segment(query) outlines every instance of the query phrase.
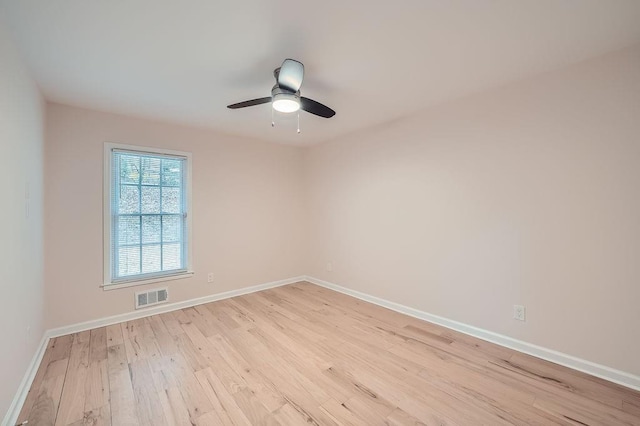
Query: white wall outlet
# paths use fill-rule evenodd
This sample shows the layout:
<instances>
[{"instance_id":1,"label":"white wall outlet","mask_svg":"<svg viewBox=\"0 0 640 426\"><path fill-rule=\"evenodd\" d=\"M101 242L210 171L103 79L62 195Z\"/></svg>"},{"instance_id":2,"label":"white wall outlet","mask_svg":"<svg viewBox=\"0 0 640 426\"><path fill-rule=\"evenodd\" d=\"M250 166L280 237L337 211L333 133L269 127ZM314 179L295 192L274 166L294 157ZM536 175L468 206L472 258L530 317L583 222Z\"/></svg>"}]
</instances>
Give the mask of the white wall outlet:
<instances>
[{"instance_id":1,"label":"white wall outlet","mask_svg":"<svg viewBox=\"0 0 640 426\"><path fill-rule=\"evenodd\" d=\"M522 305L514 305L513 308L513 318L517 320L524 321L525 321L525 307Z\"/></svg>"},{"instance_id":2,"label":"white wall outlet","mask_svg":"<svg viewBox=\"0 0 640 426\"><path fill-rule=\"evenodd\" d=\"M333 267L331 262L328 262L326 265L326 270L330 272L333 271Z\"/></svg>"},{"instance_id":3,"label":"white wall outlet","mask_svg":"<svg viewBox=\"0 0 640 426\"><path fill-rule=\"evenodd\" d=\"M208 272L207 278L207 282L209 283L213 283L214 279L214 276L212 272L210 272L209 274Z\"/></svg>"}]
</instances>

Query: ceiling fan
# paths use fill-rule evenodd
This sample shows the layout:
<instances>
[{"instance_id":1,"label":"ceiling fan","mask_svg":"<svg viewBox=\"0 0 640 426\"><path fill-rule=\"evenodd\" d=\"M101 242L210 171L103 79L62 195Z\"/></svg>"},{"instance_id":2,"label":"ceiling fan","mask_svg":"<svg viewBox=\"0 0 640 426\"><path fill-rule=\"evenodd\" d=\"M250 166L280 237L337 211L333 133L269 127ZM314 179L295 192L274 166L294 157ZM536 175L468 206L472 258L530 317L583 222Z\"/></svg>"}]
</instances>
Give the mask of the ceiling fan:
<instances>
[{"instance_id":1,"label":"ceiling fan","mask_svg":"<svg viewBox=\"0 0 640 426\"><path fill-rule=\"evenodd\" d=\"M285 59L281 66L273 71L276 82L271 91L272 96L249 100L226 106L231 109L236 109L268 103L272 103L272 108L277 111L284 113L291 113L302 110L324 118L329 118L335 116L335 111L328 107L314 100L300 96L300 89L304 75L304 66L301 62L291 59Z\"/></svg>"}]
</instances>

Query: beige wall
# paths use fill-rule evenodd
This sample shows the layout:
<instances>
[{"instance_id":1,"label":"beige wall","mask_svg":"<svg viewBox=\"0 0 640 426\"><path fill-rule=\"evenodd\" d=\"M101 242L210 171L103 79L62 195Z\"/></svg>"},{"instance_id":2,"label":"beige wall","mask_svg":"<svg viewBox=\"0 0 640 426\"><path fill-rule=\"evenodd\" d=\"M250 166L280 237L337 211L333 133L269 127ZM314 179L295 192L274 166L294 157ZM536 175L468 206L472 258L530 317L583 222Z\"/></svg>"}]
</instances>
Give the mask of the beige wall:
<instances>
[{"instance_id":1,"label":"beige wall","mask_svg":"<svg viewBox=\"0 0 640 426\"><path fill-rule=\"evenodd\" d=\"M37 87L29 77L4 28L0 24L0 192L2 199L0 211L0 412L0 418L6 413L9 406L43 335L42 315L44 294L43 283L43 228L42 221L43 179L42 174L44 105Z\"/></svg>"},{"instance_id":2,"label":"beige wall","mask_svg":"<svg viewBox=\"0 0 640 426\"><path fill-rule=\"evenodd\" d=\"M640 374L640 93L640 46L432 109L392 123L313 147L305 153L310 239L307 274L363 292L635 374ZM512 320L512 305L521 303L527 307L527 322ZM326 262L333 262L333 272L326 271Z\"/></svg>"},{"instance_id":3,"label":"beige wall","mask_svg":"<svg viewBox=\"0 0 640 426\"><path fill-rule=\"evenodd\" d=\"M183 127L53 104L48 104L47 110L45 174L46 178L45 230L46 326L51 328L133 311L135 291L169 285L171 303L179 301L301 275L305 248L301 152L298 148L222 135L206 130ZM103 150L105 141L187 151L193 153L193 264L196 276L187 279L109 291L102 291L103 255L102 209L103 205ZM207 272L214 272L215 283L207 284Z\"/></svg>"}]
</instances>

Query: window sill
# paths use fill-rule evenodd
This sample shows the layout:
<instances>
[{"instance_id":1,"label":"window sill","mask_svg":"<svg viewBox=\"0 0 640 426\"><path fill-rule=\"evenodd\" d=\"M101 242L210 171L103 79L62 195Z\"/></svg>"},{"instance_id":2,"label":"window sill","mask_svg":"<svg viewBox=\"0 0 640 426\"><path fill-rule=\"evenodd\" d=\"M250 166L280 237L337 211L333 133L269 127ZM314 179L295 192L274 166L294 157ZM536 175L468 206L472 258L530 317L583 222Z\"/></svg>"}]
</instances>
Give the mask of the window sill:
<instances>
[{"instance_id":1,"label":"window sill","mask_svg":"<svg viewBox=\"0 0 640 426\"><path fill-rule=\"evenodd\" d=\"M194 274L193 270L177 274L151 278L142 280L130 281L120 283L112 284L105 284L101 286L105 292L107 291L130 287L146 285L155 283L160 282L176 280L191 278Z\"/></svg>"}]
</instances>

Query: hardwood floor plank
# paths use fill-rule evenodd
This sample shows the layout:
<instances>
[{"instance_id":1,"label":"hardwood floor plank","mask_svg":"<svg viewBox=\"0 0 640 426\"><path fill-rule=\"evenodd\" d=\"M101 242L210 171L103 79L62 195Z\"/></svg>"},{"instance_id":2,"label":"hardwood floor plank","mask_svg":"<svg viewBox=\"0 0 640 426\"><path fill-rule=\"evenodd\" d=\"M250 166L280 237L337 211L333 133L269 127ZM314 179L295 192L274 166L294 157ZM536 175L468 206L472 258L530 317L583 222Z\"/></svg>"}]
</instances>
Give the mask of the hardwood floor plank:
<instances>
[{"instance_id":1,"label":"hardwood floor plank","mask_svg":"<svg viewBox=\"0 0 640 426\"><path fill-rule=\"evenodd\" d=\"M166 312L168 313L163 313L157 316L161 319L167 330L172 336L176 336L183 333L182 329L179 322L175 317L173 312Z\"/></svg>"},{"instance_id":2,"label":"hardwood floor plank","mask_svg":"<svg viewBox=\"0 0 640 426\"><path fill-rule=\"evenodd\" d=\"M168 333L164 333L159 331L155 333L156 337L156 342L160 352L163 356L168 356L179 353L180 349L176 341L175 337Z\"/></svg>"},{"instance_id":3,"label":"hardwood floor plank","mask_svg":"<svg viewBox=\"0 0 640 426\"><path fill-rule=\"evenodd\" d=\"M169 425L169 424L164 414L162 402L158 395L155 385L151 369L146 359L142 359L129 363L129 368L135 401L135 406L139 424L144 425Z\"/></svg>"},{"instance_id":4,"label":"hardwood floor plank","mask_svg":"<svg viewBox=\"0 0 640 426\"><path fill-rule=\"evenodd\" d=\"M476 411L490 414L513 424L558 424L557 420L543 412L529 409L535 400L531 402L524 400L518 395L513 395L509 393L495 392L493 388L500 386L496 382L484 381L482 386L476 387L467 379L468 373L459 382L456 377L449 369L444 369L443 373L438 375L428 374L423 371L419 376L424 378L429 385L435 387L461 402L466 406L471 407ZM530 399L528 394L526 399Z\"/></svg>"},{"instance_id":5,"label":"hardwood floor plank","mask_svg":"<svg viewBox=\"0 0 640 426\"><path fill-rule=\"evenodd\" d=\"M159 362L161 369L153 376L156 377L155 383L159 393L164 393L169 396L173 406L179 402L180 406L185 408L189 418L193 424L197 418L213 410L213 406L206 396L202 387L195 376L193 371L185 360L178 356L164 357ZM178 395L175 395L174 391L178 391Z\"/></svg>"},{"instance_id":6,"label":"hardwood floor plank","mask_svg":"<svg viewBox=\"0 0 640 426\"><path fill-rule=\"evenodd\" d=\"M215 412L210 412L196 419L195 426L210 426L227 425L231 425L232 423L226 420L222 420Z\"/></svg>"},{"instance_id":7,"label":"hardwood floor plank","mask_svg":"<svg viewBox=\"0 0 640 426\"><path fill-rule=\"evenodd\" d=\"M121 324L115 324L106 327L107 337L107 347L115 345L120 345L124 343L123 338Z\"/></svg>"},{"instance_id":8,"label":"hardwood floor plank","mask_svg":"<svg viewBox=\"0 0 640 426\"><path fill-rule=\"evenodd\" d=\"M389 426L425 426L425 423L410 415L402 410L398 408L389 414L385 420L385 424Z\"/></svg>"},{"instance_id":9,"label":"hardwood floor plank","mask_svg":"<svg viewBox=\"0 0 640 426\"><path fill-rule=\"evenodd\" d=\"M84 426L88 425L95 426L111 426L110 407L109 405L105 405L105 406L90 410L85 412L82 419L70 424L70 426Z\"/></svg>"},{"instance_id":10,"label":"hardwood floor plank","mask_svg":"<svg viewBox=\"0 0 640 426\"><path fill-rule=\"evenodd\" d=\"M509 361L512 366L538 377L543 377L554 382L572 392L580 395L592 400L597 401L615 408L622 408L623 398L632 398L624 387L611 383L599 378L577 371L568 369L553 363L524 354L514 354ZM640 405L640 395L636 400Z\"/></svg>"},{"instance_id":11,"label":"hardwood floor plank","mask_svg":"<svg viewBox=\"0 0 640 426\"><path fill-rule=\"evenodd\" d=\"M394 409L386 404L380 404L376 403L376 399L358 395L341 404L344 407L360 419L364 420L368 424L382 424L384 420Z\"/></svg>"},{"instance_id":12,"label":"hardwood floor plank","mask_svg":"<svg viewBox=\"0 0 640 426\"><path fill-rule=\"evenodd\" d=\"M173 425L182 425L187 426L195 424L196 420L192 416L185 404L183 397L178 388L170 387L158 392L168 424Z\"/></svg>"},{"instance_id":13,"label":"hardwood floor plank","mask_svg":"<svg viewBox=\"0 0 640 426\"><path fill-rule=\"evenodd\" d=\"M161 317L158 315L153 315L155 316L148 317L149 323L154 335L156 339L159 334L169 334L169 331Z\"/></svg>"},{"instance_id":14,"label":"hardwood floor plank","mask_svg":"<svg viewBox=\"0 0 640 426\"><path fill-rule=\"evenodd\" d=\"M108 346L107 355L109 387L109 395L111 407L112 424L128 426L137 424L137 414L135 404L135 398L128 364L126 354L121 327L111 327L107 327L108 342L120 342L120 343Z\"/></svg>"},{"instance_id":15,"label":"hardwood floor plank","mask_svg":"<svg viewBox=\"0 0 640 426\"><path fill-rule=\"evenodd\" d=\"M254 397L258 399L262 405L266 407L269 412L273 411L285 404L286 401L279 392L275 391L272 383L266 381L264 371L266 364L258 361L249 357L245 358L240 351L227 340L220 336L213 336L211 339L216 350L229 367L239 376L246 385L238 389L248 389Z\"/></svg>"},{"instance_id":16,"label":"hardwood floor plank","mask_svg":"<svg viewBox=\"0 0 640 426\"><path fill-rule=\"evenodd\" d=\"M320 406L321 408L332 420L341 425L358 426L367 426L368 424L365 419L360 418L339 402L333 399L330 399Z\"/></svg>"},{"instance_id":17,"label":"hardwood floor plank","mask_svg":"<svg viewBox=\"0 0 640 426\"><path fill-rule=\"evenodd\" d=\"M279 425L513 425L640 425L640 392L548 362L307 283L299 283L51 339L18 419L39 425Z\"/></svg>"},{"instance_id":18,"label":"hardwood floor plank","mask_svg":"<svg viewBox=\"0 0 640 426\"><path fill-rule=\"evenodd\" d=\"M212 303L207 304L202 306L208 309L214 316L219 325L223 328L225 332L229 332L237 329L243 327L240 323L233 318L233 311L228 310L224 305L220 304Z\"/></svg>"},{"instance_id":19,"label":"hardwood floor plank","mask_svg":"<svg viewBox=\"0 0 640 426\"><path fill-rule=\"evenodd\" d=\"M134 425L138 424L137 411L136 412L135 398L131 382L130 374L128 368L123 370L109 371L110 393L110 398L112 421L114 425Z\"/></svg>"},{"instance_id":20,"label":"hardwood floor plank","mask_svg":"<svg viewBox=\"0 0 640 426\"><path fill-rule=\"evenodd\" d=\"M89 362L99 361L107 359L107 338L106 327L99 328L90 330L90 345Z\"/></svg>"},{"instance_id":21,"label":"hardwood floor plank","mask_svg":"<svg viewBox=\"0 0 640 426\"><path fill-rule=\"evenodd\" d=\"M232 424L231 416L227 413L227 409L223 405L222 400L225 396L219 396L216 391L212 386L207 375L212 374L211 368L194 373L202 388L204 393L211 403L213 409L210 413L215 413L217 421L223 424ZM218 386L221 387L224 385L219 384L219 379L217 379ZM206 419L209 417L202 416Z\"/></svg>"},{"instance_id":22,"label":"hardwood floor plank","mask_svg":"<svg viewBox=\"0 0 640 426\"><path fill-rule=\"evenodd\" d=\"M149 318L141 318L135 320L129 321L121 324L122 331L124 339L131 339L135 337L149 338L153 338L154 336L153 330L150 323Z\"/></svg>"},{"instance_id":23,"label":"hardwood floor plank","mask_svg":"<svg viewBox=\"0 0 640 426\"><path fill-rule=\"evenodd\" d=\"M194 343L183 330L183 333L174 337L174 340L178 348L179 353L190 365L193 371L197 371L209 367L209 362L205 355L203 349L196 347Z\"/></svg>"},{"instance_id":24,"label":"hardwood floor plank","mask_svg":"<svg viewBox=\"0 0 640 426\"><path fill-rule=\"evenodd\" d=\"M271 416L269 411L260 401L256 396L255 392L247 388L242 388L235 392L232 396L249 421L253 425L278 424L277 421L270 422Z\"/></svg>"},{"instance_id":25,"label":"hardwood floor plank","mask_svg":"<svg viewBox=\"0 0 640 426\"><path fill-rule=\"evenodd\" d=\"M300 345L288 347L281 346L269 338L268 335L262 334L260 330L253 329L248 332L264 345L271 342L271 344L267 353L275 355L275 359L270 365L282 365L281 371L286 372L286 375L294 378L307 390L314 389L315 399L323 401L327 399L329 395L341 402L345 401L352 396L352 392L346 387L327 378L323 373L322 366L318 367L310 360L303 356L299 356L300 350ZM267 354L263 357L267 358Z\"/></svg>"},{"instance_id":26,"label":"hardwood floor plank","mask_svg":"<svg viewBox=\"0 0 640 426\"><path fill-rule=\"evenodd\" d=\"M245 327L247 328L255 326L255 320L247 315L242 309L238 308L238 306L231 301L234 299L229 299L207 304L208 309L213 310L221 309L228 314L230 318L234 321L241 327Z\"/></svg>"},{"instance_id":27,"label":"hardwood floor plank","mask_svg":"<svg viewBox=\"0 0 640 426\"><path fill-rule=\"evenodd\" d=\"M318 423L312 418L303 413L300 412L287 403L274 412L273 416L275 420L284 425L290 425L305 424L314 425L318 426Z\"/></svg>"},{"instance_id":28,"label":"hardwood floor plank","mask_svg":"<svg viewBox=\"0 0 640 426\"><path fill-rule=\"evenodd\" d=\"M54 425L59 405L65 378L65 374L46 378L42 382L38 396L28 417L29 424L44 425Z\"/></svg>"},{"instance_id":29,"label":"hardwood floor plank","mask_svg":"<svg viewBox=\"0 0 640 426\"><path fill-rule=\"evenodd\" d=\"M207 397L208 397L221 419L229 419L234 425L251 425L250 421L232 396L237 389L230 392L228 388L224 386L222 382L213 371L210 367L194 373L202 386Z\"/></svg>"},{"instance_id":30,"label":"hardwood floor plank","mask_svg":"<svg viewBox=\"0 0 640 426\"><path fill-rule=\"evenodd\" d=\"M29 420L31 412L36 401L40 397L41 390L45 376L50 370L51 364L60 365L60 361L64 360L64 370L59 374L66 374L66 368L73 339L73 335L68 335L50 339L46 350L40 365L37 371L18 418L18 424L23 422ZM56 400L54 406L58 406L60 400ZM39 413L35 415L40 418L43 416ZM43 407L39 407L39 411L43 409ZM50 388L48 383L47 388Z\"/></svg>"},{"instance_id":31,"label":"hardwood floor plank","mask_svg":"<svg viewBox=\"0 0 640 426\"><path fill-rule=\"evenodd\" d=\"M65 378L61 400L58 411L55 424L58 425L67 425L78 421L84 419L85 391L85 385L88 373L89 363L90 331L84 331L73 335L73 343L72 343L67 371Z\"/></svg>"},{"instance_id":32,"label":"hardwood floor plank","mask_svg":"<svg viewBox=\"0 0 640 426\"><path fill-rule=\"evenodd\" d=\"M640 404L636 404L636 403L625 400L623 400L622 405L622 410L628 413L638 417L640 418Z\"/></svg>"},{"instance_id":33,"label":"hardwood floor plank","mask_svg":"<svg viewBox=\"0 0 640 426\"><path fill-rule=\"evenodd\" d=\"M84 411L91 411L102 407L109 404L109 389L108 366L108 362L106 358L95 362L91 362L88 369L85 385L85 402Z\"/></svg>"},{"instance_id":34,"label":"hardwood floor plank","mask_svg":"<svg viewBox=\"0 0 640 426\"><path fill-rule=\"evenodd\" d=\"M221 328L209 310L201 306L197 307L187 308L183 310L186 315L205 337L209 337L221 332Z\"/></svg>"}]
</instances>

